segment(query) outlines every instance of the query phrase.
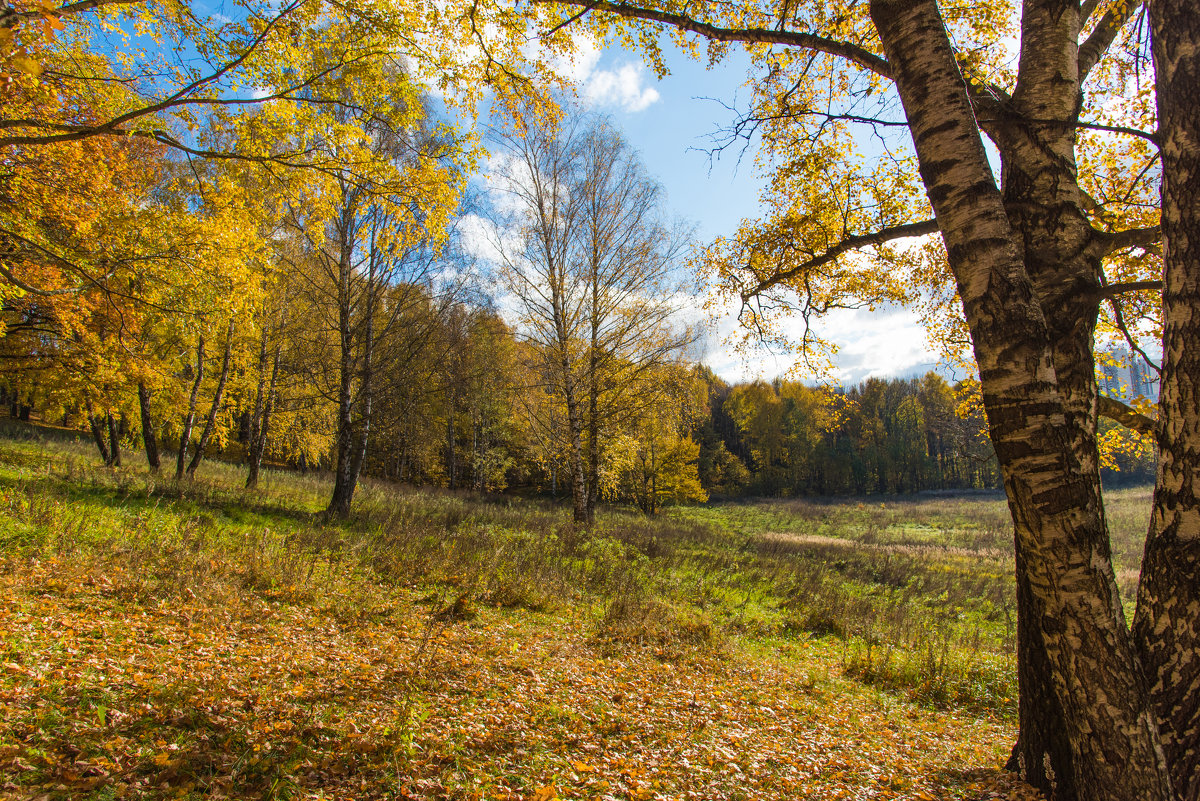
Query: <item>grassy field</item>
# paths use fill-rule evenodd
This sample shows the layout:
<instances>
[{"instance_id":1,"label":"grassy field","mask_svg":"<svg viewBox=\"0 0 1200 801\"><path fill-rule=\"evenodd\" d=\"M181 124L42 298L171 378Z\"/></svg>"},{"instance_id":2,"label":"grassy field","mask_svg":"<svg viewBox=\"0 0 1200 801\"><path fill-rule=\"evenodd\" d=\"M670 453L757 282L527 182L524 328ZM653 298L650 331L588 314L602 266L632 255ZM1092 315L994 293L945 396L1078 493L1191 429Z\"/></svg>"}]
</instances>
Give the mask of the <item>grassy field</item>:
<instances>
[{"instance_id":1,"label":"grassy field","mask_svg":"<svg viewBox=\"0 0 1200 801\"><path fill-rule=\"evenodd\" d=\"M329 488L323 477L269 472L259 493L243 493L241 469L213 462L192 485L178 486L135 467L105 471L88 444L59 431L9 424L0 441L0 795L21 798L446 798L463 799L842 798L1033 798L1001 768L1016 732L1010 536L1003 500L993 495L823 502L759 502L673 510L658 519L609 510L591 533L575 529L561 508L546 504L365 485L353 520L333 525L315 517ZM1124 591L1132 591L1145 521L1145 493L1128 489L1110 496L1110 515Z\"/></svg>"}]
</instances>

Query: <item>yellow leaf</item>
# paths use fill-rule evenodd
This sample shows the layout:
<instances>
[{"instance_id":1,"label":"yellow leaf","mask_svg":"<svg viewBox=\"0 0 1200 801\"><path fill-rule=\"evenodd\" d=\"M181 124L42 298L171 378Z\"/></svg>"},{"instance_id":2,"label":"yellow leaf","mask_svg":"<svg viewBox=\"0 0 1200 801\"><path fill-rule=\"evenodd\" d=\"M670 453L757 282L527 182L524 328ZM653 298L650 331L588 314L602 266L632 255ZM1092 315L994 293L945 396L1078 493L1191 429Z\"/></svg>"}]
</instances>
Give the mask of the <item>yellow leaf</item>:
<instances>
[{"instance_id":1,"label":"yellow leaf","mask_svg":"<svg viewBox=\"0 0 1200 801\"><path fill-rule=\"evenodd\" d=\"M15 55L10 60L10 65L16 70L36 77L42 73L43 69L41 65L37 60L25 55Z\"/></svg>"}]
</instances>

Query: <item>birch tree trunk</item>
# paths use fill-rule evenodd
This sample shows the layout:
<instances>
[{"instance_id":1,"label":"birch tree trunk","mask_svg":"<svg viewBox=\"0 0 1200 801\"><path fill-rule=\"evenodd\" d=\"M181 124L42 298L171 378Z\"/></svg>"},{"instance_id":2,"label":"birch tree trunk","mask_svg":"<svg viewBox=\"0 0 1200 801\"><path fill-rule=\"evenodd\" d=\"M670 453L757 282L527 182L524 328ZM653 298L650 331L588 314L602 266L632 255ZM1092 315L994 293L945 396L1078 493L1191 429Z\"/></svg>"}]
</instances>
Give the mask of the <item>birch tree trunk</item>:
<instances>
[{"instance_id":1,"label":"birch tree trunk","mask_svg":"<svg viewBox=\"0 0 1200 801\"><path fill-rule=\"evenodd\" d=\"M257 487L262 460L270 430L270 425L275 399L282 346L281 342L276 345L272 360L269 380L262 400L261 411L259 411L259 401L256 399L256 413L252 422L249 449L249 465L246 486L247 490Z\"/></svg>"},{"instance_id":2,"label":"birch tree trunk","mask_svg":"<svg viewBox=\"0 0 1200 801\"><path fill-rule=\"evenodd\" d=\"M158 473L161 469L161 463L158 443L150 408L150 394L144 382L139 382L138 387L139 406L142 430L142 438L147 462L152 473Z\"/></svg>"},{"instance_id":3,"label":"birch tree trunk","mask_svg":"<svg viewBox=\"0 0 1200 801\"><path fill-rule=\"evenodd\" d=\"M94 413L93 407L90 400L85 400L85 408L90 430L103 462L106 467L112 465L111 456L108 445L108 441L100 417Z\"/></svg>"},{"instance_id":4,"label":"birch tree trunk","mask_svg":"<svg viewBox=\"0 0 1200 801\"><path fill-rule=\"evenodd\" d=\"M559 365L564 377L564 398L567 409L570 454L569 458L571 474L571 481L573 521L580 524L588 524L588 491L583 449L583 422L578 395L574 383L570 362L564 346Z\"/></svg>"},{"instance_id":5,"label":"birch tree trunk","mask_svg":"<svg viewBox=\"0 0 1200 801\"><path fill-rule=\"evenodd\" d=\"M231 318L228 324L225 348L223 354L221 370L210 408L205 420L205 423L191 459L187 465L186 474L189 480L193 478L196 471L204 458L205 451L211 439L215 426L216 417L222 405L230 367L232 343L232 338L234 331L234 320Z\"/></svg>"},{"instance_id":6,"label":"birch tree trunk","mask_svg":"<svg viewBox=\"0 0 1200 801\"><path fill-rule=\"evenodd\" d=\"M121 467L121 463L120 437L120 422L117 417L113 415L111 411L106 412L106 421L109 440L109 451L110 457L109 466Z\"/></svg>"},{"instance_id":7,"label":"birch tree trunk","mask_svg":"<svg viewBox=\"0 0 1200 801\"><path fill-rule=\"evenodd\" d=\"M1102 267L1094 232L1083 211L1075 158L1077 105L1080 88L1079 52L1080 12L1078 5L1054 0L1026 0L1022 15L1022 46L1017 82L1006 120L987 120L984 124L997 140L1002 158L1002 192L1007 214L1019 239L1023 261L1045 319L1054 366L1055 382L1079 479L1091 485L1088 493L1100 497L1093 339L1097 316L1096 294L1101 285ZM1037 601L1023 557L1017 554L1018 660L1020 735L1012 766L1030 783L1064 801L1077 799L1063 710L1052 685L1052 667L1036 629ZM1096 507L1104 540L1108 536L1101 503Z\"/></svg>"},{"instance_id":8,"label":"birch tree trunk","mask_svg":"<svg viewBox=\"0 0 1200 801\"><path fill-rule=\"evenodd\" d=\"M204 372L204 354L205 342L202 334L197 339L195 374L189 397L188 408L183 422L176 462L175 480L179 482L183 478L186 459L186 454L194 423L198 395Z\"/></svg>"},{"instance_id":9,"label":"birch tree trunk","mask_svg":"<svg viewBox=\"0 0 1200 801\"><path fill-rule=\"evenodd\" d=\"M338 326L339 346L339 383L337 395L337 415L334 465L335 481L332 495L326 512L343 518L349 514L354 489L350 481L353 441L353 432L354 348L352 325L351 274L351 264L352 254L348 234L343 232L343 241L340 255L338 282L339 322ZM351 223L343 221L343 229L347 231Z\"/></svg>"},{"instance_id":10,"label":"birch tree trunk","mask_svg":"<svg viewBox=\"0 0 1200 801\"><path fill-rule=\"evenodd\" d=\"M1071 775L1056 778L1096 801L1168 801L1172 795L1157 730L1116 589L1098 485L1087 477L1077 452L1079 426L1068 420L1072 404L1059 390L1051 332L1023 261L1023 242L1011 224L987 162L974 112L935 0L871 0L871 15L889 60L909 123L925 187L939 224L971 332L991 434L1002 471L1014 525L1017 559L1028 585L1025 633L1041 644L1062 711L1071 757Z\"/></svg>"},{"instance_id":11,"label":"birch tree trunk","mask_svg":"<svg viewBox=\"0 0 1200 801\"><path fill-rule=\"evenodd\" d=\"M359 390L359 414L354 431L356 435L352 443L352 449L345 487L344 508L339 508L339 515L344 516L348 515L352 498L357 486L365 460L369 440L373 408L373 360L375 339L373 322L374 312L374 304L369 302L367 306L367 315L362 352L362 367Z\"/></svg>"},{"instance_id":12,"label":"birch tree trunk","mask_svg":"<svg viewBox=\"0 0 1200 801\"><path fill-rule=\"evenodd\" d=\"M1196 95L1200 82L1200 15L1193 0L1153 0L1149 10L1157 85L1157 102L1163 176L1161 189L1164 275L1163 368L1159 404L1159 464L1134 623L1135 637L1158 717L1162 742L1179 800L1200 800L1200 109Z\"/></svg>"}]
</instances>

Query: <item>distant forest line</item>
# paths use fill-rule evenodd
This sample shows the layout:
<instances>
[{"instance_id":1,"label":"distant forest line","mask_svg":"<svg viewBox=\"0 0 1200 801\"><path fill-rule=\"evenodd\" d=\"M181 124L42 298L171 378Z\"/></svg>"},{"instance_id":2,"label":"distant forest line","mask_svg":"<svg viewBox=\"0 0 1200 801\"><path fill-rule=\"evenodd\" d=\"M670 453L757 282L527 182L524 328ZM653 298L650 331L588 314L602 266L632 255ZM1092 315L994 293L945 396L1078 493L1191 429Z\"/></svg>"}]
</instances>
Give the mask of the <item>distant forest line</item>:
<instances>
[{"instance_id":1,"label":"distant forest line","mask_svg":"<svg viewBox=\"0 0 1200 801\"><path fill-rule=\"evenodd\" d=\"M707 398L692 409L688 435L663 443L657 466L650 463L647 447L635 445L632 452L608 455L606 473L624 472L608 479L607 500L638 500L630 489L654 472L662 483L659 500L666 504L702 500L681 485L697 481L704 498L856 496L1001 488L1001 479L979 406L969 397L975 386L969 382L950 383L933 371L919 378L870 378L851 386L819 387L781 379L730 384L699 364L685 378L694 399ZM514 419L496 420L506 408L515 419L524 407L513 384L481 382L502 396L485 405L469 397L460 404L466 411L451 416L434 391L421 392L421 403L399 404L384 429L408 434L372 447L365 471L371 476L417 485L556 496L569 494L566 465L539 453L526 436L530 431ZM46 422L70 426L84 423L82 414L50 404L37 392L20 392L13 383L0 389L0 402L14 419L45 418ZM275 467L306 471L330 469L330 458L304 445L313 432L294 429L271 449L271 461ZM1111 455L1117 469L1104 469L1106 484L1120 486L1152 482L1156 461L1153 454L1119 450ZM220 457L236 463L246 461L253 399L245 405L231 399L227 435L218 448ZM136 420L120 419L120 436L130 448L142 442ZM175 446L170 425L158 433L163 446ZM502 335L504 328L494 317L486 327L491 336ZM629 457L643 469L629 468ZM1101 420L1102 431L1115 427Z\"/></svg>"}]
</instances>

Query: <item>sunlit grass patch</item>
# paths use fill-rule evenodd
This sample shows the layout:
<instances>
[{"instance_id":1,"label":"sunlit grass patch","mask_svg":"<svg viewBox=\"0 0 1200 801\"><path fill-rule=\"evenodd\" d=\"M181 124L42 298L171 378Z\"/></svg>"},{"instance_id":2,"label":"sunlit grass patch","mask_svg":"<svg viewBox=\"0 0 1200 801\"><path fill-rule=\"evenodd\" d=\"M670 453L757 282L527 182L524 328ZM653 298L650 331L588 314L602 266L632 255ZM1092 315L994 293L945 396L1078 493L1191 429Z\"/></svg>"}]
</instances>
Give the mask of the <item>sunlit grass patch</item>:
<instances>
[{"instance_id":1,"label":"sunlit grass patch","mask_svg":"<svg viewBox=\"0 0 1200 801\"><path fill-rule=\"evenodd\" d=\"M321 475L273 474L261 494L244 494L237 465L207 464L196 482L178 485L134 466L104 471L78 442L0 439L0 713L0 784L52 798L267 797L319 798L651 797L766 798L824 797L969 798L985 789L1020 797L999 771L1014 730L1011 561L992 529L1004 507L998 499L967 498L967 513L946 498L880 504L766 503L677 510L653 520L621 509L605 510L593 531L577 529L554 504L368 485L351 521L331 524L316 514L330 485Z\"/></svg>"}]
</instances>

